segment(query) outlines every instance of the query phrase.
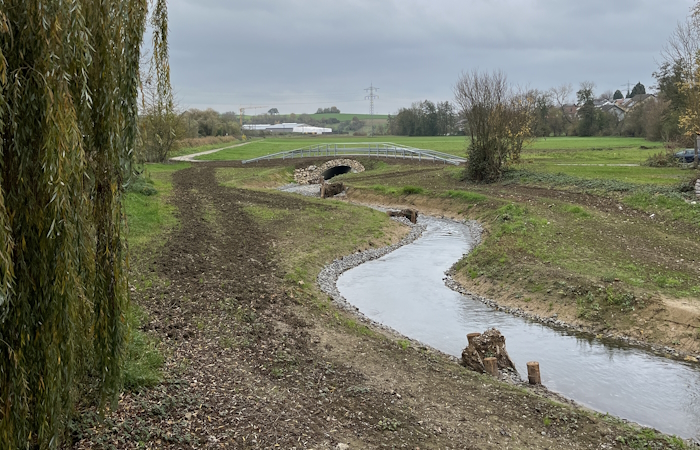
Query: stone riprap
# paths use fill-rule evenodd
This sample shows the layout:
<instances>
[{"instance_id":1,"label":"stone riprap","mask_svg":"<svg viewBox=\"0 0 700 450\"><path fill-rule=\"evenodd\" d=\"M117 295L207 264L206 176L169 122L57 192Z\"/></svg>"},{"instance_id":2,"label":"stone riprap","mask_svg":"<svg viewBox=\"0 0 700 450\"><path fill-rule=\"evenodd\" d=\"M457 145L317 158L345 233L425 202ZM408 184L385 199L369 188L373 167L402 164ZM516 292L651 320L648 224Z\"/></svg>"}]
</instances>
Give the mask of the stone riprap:
<instances>
[{"instance_id":1,"label":"stone riprap","mask_svg":"<svg viewBox=\"0 0 700 450\"><path fill-rule=\"evenodd\" d=\"M352 173L357 173L364 172L365 170L364 166L357 161L349 159L337 159L328 161L319 166L312 165L306 168L295 169L294 176L295 182L301 185L312 184L320 184L323 180L323 173L329 169L334 167L345 166L350 167Z\"/></svg>"}]
</instances>

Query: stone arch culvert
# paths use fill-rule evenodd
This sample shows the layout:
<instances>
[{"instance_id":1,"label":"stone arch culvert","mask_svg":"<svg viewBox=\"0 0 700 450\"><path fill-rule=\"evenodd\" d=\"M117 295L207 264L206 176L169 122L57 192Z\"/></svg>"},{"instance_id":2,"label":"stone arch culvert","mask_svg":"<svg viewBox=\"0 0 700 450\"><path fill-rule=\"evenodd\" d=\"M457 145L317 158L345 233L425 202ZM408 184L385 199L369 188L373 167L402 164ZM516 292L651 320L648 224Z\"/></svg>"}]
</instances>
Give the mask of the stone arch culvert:
<instances>
[{"instance_id":1,"label":"stone arch culvert","mask_svg":"<svg viewBox=\"0 0 700 450\"><path fill-rule=\"evenodd\" d=\"M296 169L294 175L295 181L299 184L317 184L341 174L350 173L358 173L366 171L364 166L356 160L348 159L337 159L328 161L319 166L309 166L308 168Z\"/></svg>"}]
</instances>

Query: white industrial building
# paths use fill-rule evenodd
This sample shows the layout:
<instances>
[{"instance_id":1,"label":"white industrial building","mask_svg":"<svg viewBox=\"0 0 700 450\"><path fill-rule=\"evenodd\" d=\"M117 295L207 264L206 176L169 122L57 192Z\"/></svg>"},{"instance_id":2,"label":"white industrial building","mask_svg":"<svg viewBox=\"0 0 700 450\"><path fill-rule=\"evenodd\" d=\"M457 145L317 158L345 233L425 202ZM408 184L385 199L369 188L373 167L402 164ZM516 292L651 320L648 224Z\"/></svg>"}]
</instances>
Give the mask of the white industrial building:
<instances>
[{"instance_id":1,"label":"white industrial building","mask_svg":"<svg viewBox=\"0 0 700 450\"><path fill-rule=\"evenodd\" d=\"M290 133L311 134L315 134L313 135L332 133L332 128L327 128L310 126L305 124L293 123L284 123L280 124L271 125L267 124L253 124L243 125L243 130L252 131L267 131L271 133Z\"/></svg>"}]
</instances>

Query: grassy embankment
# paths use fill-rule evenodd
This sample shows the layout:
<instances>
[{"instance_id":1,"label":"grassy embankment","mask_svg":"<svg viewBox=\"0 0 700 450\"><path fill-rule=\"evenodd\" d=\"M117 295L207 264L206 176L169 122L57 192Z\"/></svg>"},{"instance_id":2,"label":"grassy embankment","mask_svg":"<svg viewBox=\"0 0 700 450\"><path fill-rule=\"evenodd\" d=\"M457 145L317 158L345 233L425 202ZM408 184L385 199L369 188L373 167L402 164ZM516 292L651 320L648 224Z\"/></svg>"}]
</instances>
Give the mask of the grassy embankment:
<instances>
[{"instance_id":1,"label":"grassy embankment","mask_svg":"<svg viewBox=\"0 0 700 450\"><path fill-rule=\"evenodd\" d=\"M233 136L212 137L210 137L187 139L179 142L179 148L169 154L169 158L188 155L205 151L229 147L240 144L244 142Z\"/></svg>"},{"instance_id":2,"label":"grassy embankment","mask_svg":"<svg viewBox=\"0 0 700 450\"><path fill-rule=\"evenodd\" d=\"M170 179L173 172L189 166L188 164L156 165L149 165L136 185L127 193L124 201L128 224L128 239L131 258L132 274L145 272L136 268L147 264L146 255L152 254L159 246L163 245L167 231L177 224L173 209L165 201L173 188ZM124 384L127 389L135 390L156 385L161 380L160 369L163 363L163 357L156 341L140 329L147 319L142 309L132 302L126 317L130 327L128 348L124 368ZM152 281L142 275L140 280L129 280L132 286L149 285Z\"/></svg>"},{"instance_id":3,"label":"grassy embankment","mask_svg":"<svg viewBox=\"0 0 700 450\"><path fill-rule=\"evenodd\" d=\"M316 275L327 262L361 249L389 245L398 241L407 230L389 219L386 214L369 208L358 207L337 201L323 201L319 199L310 198L305 201L304 212L287 208L251 205L244 207L245 211L253 217L265 227L279 236L279 242L285 256L282 264L288 279L307 288L315 286ZM282 167L278 168L218 169L217 178L221 184L228 187L245 188L272 188L293 181L291 168ZM277 193L281 196L290 196L297 198L295 194Z\"/></svg>"},{"instance_id":4,"label":"grassy embankment","mask_svg":"<svg viewBox=\"0 0 700 450\"><path fill-rule=\"evenodd\" d=\"M473 185L461 180L461 170L455 167L427 166L417 171L415 165L394 165L366 160L369 170L365 173L344 175L339 178L354 188L350 196L358 200L416 206L424 211L480 220L488 231L481 246L458 264L459 278L473 290L541 315L558 314L559 318L589 326L599 332L618 332L696 352L700 349L700 284L697 257L700 252L700 206L687 203L688 195L678 188L692 176L692 171L672 168L653 168L642 166L600 166L587 164L635 164L660 151L660 146L638 139L608 138L559 138L540 141L523 153L523 162L501 182L491 185ZM417 139L396 139L392 141L446 151L457 151L457 138ZM274 152L287 144L282 140L273 144ZM253 153L261 153L265 147L247 149ZM258 185L266 175L261 173L255 178Z\"/></svg>"}]
</instances>

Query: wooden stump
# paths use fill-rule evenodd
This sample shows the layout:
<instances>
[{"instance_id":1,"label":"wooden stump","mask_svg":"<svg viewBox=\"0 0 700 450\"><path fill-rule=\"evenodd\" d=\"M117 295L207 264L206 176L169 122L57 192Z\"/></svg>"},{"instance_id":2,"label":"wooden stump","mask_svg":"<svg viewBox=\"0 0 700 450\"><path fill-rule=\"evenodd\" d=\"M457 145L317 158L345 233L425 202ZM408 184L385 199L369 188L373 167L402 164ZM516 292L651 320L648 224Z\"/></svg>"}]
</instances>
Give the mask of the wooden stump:
<instances>
[{"instance_id":1,"label":"wooden stump","mask_svg":"<svg viewBox=\"0 0 700 450\"><path fill-rule=\"evenodd\" d=\"M497 362L497 358L493 357L488 357L483 359L484 366L486 373L490 374L490 375L495 377L499 377L499 374Z\"/></svg>"},{"instance_id":2,"label":"wooden stump","mask_svg":"<svg viewBox=\"0 0 700 450\"><path fill-rule=\"evenodd\" d=\"M473 339L481 335L481 333L469 333L468 335L467 333L468 345L473 345Z\"/></svg>"},{"instance_id":3,"label":"wooden stump","mask_svg":"<svg viewBox=\"0 0 700 450\"><path fill-rule=\"evenodd\" d=\"M528 379L529 383L535 385L541 385L541 380L539 363L535 361L527 363Z\"/></svg>"}]
</instances>

